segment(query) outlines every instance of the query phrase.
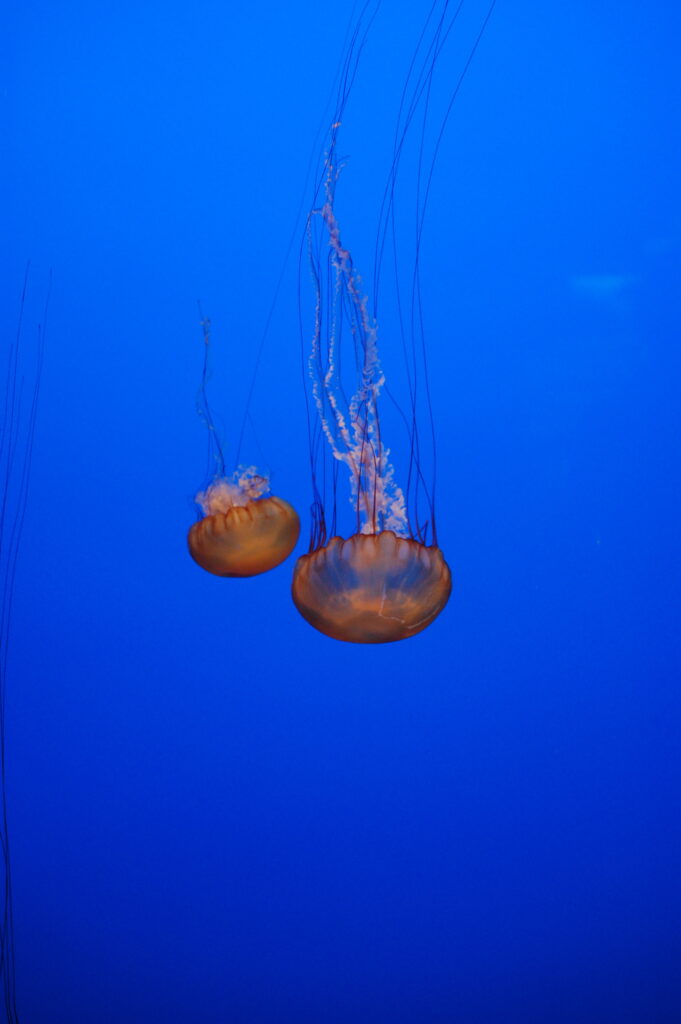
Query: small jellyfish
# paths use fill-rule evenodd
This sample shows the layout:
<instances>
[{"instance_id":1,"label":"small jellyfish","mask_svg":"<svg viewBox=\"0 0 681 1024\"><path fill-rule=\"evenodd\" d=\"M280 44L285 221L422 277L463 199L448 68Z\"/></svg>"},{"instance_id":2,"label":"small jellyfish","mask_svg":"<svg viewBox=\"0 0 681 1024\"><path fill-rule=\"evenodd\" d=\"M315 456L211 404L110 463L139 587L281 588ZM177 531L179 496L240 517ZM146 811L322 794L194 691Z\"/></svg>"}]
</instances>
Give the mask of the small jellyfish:
<instances>
[{"instance_id":1,"label":"small jellyfish","mask_svg":"<svg viewBox=\"0 0 681 1024\"><path fill-rule=\"evenodd\" d=\"M255 467L240 467L230 479L222 477L215 480L207 489L196 496L196 501L205 515L189 529L188 544L191 557L206 571L222 577L248 577L268 571L283 562L293 550L298 539L300 528L299 516L289 503L275 496L265 496L270 488L267 478L257 474Z\"/></svg>"},{"instance_id":2,"label":"small jellyfish","mask_svg":"<svg viewBox=\"0 0 681 1024\"><path fill-rule=\"evenodd\" d=\"M208 572L221 577L250 577L273 569L289 556L298 540L300 524L296 511L289 503L271 494L268 476L253 466L238 466L230 476L226 472L223 450L207 399L208 362L210 347L210 321L202 318L204 342L204 360L201 389L199 393L198 410L208 429L211 449L217 464L217 470L210 484L196 495L195 501L204 515L189 528L187 540L190 555L199 566Z\"/></svg>"}]
</instances>

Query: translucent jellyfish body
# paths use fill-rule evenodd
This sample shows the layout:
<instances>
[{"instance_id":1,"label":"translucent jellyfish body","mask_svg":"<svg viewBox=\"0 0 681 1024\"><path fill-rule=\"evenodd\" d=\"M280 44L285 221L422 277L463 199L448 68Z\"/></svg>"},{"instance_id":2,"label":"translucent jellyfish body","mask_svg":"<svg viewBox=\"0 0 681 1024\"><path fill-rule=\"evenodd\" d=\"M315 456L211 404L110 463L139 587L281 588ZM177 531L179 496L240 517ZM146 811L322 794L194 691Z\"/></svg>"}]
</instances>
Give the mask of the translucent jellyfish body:
<instances>
[{"instance_id":1,"label":"translucent jellyfish body","mask_svg":"<svg viewBox=\"0 0 681 1024\"><path fill-rule=\"evenodd\" d=\"M195 498L206 515L189 529L188 545L191 556L206 571L222 577L250 577L270 570L285 560L294 548L299 536L300 524L296 510L287 502L275 496L265 496L270 487L267 478L258 475L253 467L236 472L231 479L223 478L217 480Z\"/></svg>"},{"instance_id":2,"label":"translucent jellyfish body","mask_svg":"<svg viewBox=\"0 0 681 1024\"><path fill-rule=\"evenodd\" d=\"M359 643L381 643L405 639L425 629L436 617L446 604L451 591L451 573L440 550L386 530L377 534L356 534L345 540L335 536L325 546L299 558L294 571L292 594L295 605L303 617L319 631L337 640Z\"/></svg>"},{"instance_id":3,"label":"translucent jellyfish body","mask_svg":"<svg viewBox=\"0 0 681 1024\"><path fill-rule=\"evenodd\" d=\"M348 249L343 244L333 205L337 172L333 165L333 144L328 153L324 203L310 214L307 226L315 292L314 320L308 366L311 394L319 423L310 446L313 492L313 518L309 553L297 560L292 585L292 598L299 612L313 627L334 639L357 643L384 643L412 637L430 625L447 603L452 587L450 570L436 542L433 491L427 492L428 523L423 524L416 504L411 518L405 494L396 480L379 415L378 400L385 380L378 352L377 325ZM328 539L327 524L335 534L339 524L337 468L344 465L349 475L353 530L347 540L337 535ZM419 448L415 411L410 434L412 495L425 476L418 462ZM324 447L331 458L331 467L322 463ZM425 542L429 531L433 543Z\"/></svg>"}]
</instances>

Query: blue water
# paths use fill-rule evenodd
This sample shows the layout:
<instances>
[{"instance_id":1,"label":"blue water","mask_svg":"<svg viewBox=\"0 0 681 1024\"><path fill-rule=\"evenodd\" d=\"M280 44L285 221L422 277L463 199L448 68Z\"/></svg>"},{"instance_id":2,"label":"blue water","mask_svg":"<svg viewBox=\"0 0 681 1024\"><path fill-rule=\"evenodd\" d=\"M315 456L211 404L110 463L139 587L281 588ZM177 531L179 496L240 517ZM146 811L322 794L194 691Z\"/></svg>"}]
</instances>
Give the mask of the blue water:
<instances>
[{"instance_id":1,"label":"blue water","mask_svg":"<svg viewBox=\"0 0 681 1024\"><path fill-rule=\"evenodd\" d=\"M296 554L306 551L311 497L298 322L298 247L311 194L309 159L322 160L329 96L351 15L350 7L309 2L93 4L26 0L5 13L0 69L3 118L1 292L3 337L13 336L26 260L32 260L24 345L29 365L51 268L53 281L29 502L16 583L7 682L7 786L13 859L18 1008L24 1024L379 1024L582 1024L669 1024L681 1020L680 609L681 273L679 11L667 3L498 4L451 113L436 168L420 260L438 451L438 534L455 579L451 602L429 630L401 644L368 647L339 644L317 633L298 615L289 597L293 558L264 577L242 581L211 578L189 560L184 539L209 468L206 433L195 408L203 352L196 299L213 321L212 405L232 457L270 303L284 274L257 370L243 457L271 469L274 491L297 506L304 527ZM430 1L386 0L370 31L344 120L337 216L369 290L377 219L401 88ZM487 6L471 2L438 65L435 124ZM379 326L386 367L396 354L390 322ZM388 439L399 472L402 438Z\"/></svg>"}]
</instances>

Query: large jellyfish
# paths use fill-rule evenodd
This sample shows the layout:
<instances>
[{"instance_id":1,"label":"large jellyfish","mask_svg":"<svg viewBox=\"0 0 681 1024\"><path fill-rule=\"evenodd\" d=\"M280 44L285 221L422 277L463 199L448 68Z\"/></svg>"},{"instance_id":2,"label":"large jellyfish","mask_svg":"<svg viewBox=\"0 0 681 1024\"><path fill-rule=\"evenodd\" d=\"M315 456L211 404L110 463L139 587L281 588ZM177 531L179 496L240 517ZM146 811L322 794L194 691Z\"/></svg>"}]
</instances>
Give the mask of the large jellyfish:
<instances>
[{"instance_id":1,"label":"large jellyfish","mask_svg":"<svg viewBox=\"0 0 681 1024\"><path fill-rule=\"evenodd\" d=\"M202 318L204 342L204 365L198 406L200 414L208 429L211 449L216 465L216 470L208 486L197 494L195 500L204 515L188 530L188 550L196 563L208 572L221 577L249 577L263 573L277 566L289 556L298 540L300 525L297 513L289 503L271 494L268 476L253 466L238 465L231 474L227 474L223 450L206 397L210 343L210 321Z\"/></svg>"},{"instance_id":2,"label":"large jellyfish","mask_svg":"<svg viewBox=\"0 0 681 1024\"><path fill-rule=\"evenodd\" d=\"M348 250L343 247L332 205L336 171L331 160L325 185L325 202L319 213L328 234L332 275L330 312L323 314L321 277L317 278L318 295L309 367L312 395L323 435L336 462L345 466L349 473L355 531L347 540L335 535L328 542L326 515L322 498L316 494L310 552L297 559L291 592L296 607L311 625L335 639L360 643L379 643L407 638L426 628L444 608L451 591L451 572L437 543L427 544L417 537L409 521L404 493L395 482L393 468L381 434L378 400L384 382L378 352L376 323L372 319ZM356 392L347 401L340 377L340 337L344 321L348 322L358 367L358 382Z\"/></svg>"},{"instance_id":3,"label":"large jellyfish","mask_svg":"<svg viewBox=\"0 0 681 1024\"><path fill-rule=\"evenodd\" d=\"M392 159L379 218L374 269L373 307L343 239L335 210L336 191L344 162L337 157L338 135L366 36L380 5L367 2L360 12L340 72L338 98L324 165L307 225L307 247L316 295L307 366L313 414L310 436L313 494L313 519L309 551L296 562L292 585L292 599L303 617L320 632L339 640L360 643L381 643L409 638L428 627L445 607L451 592L451 572L437 542L435 518L435 449L421 299L419 253L433 169L449 112L493 8L491 4L436 130L428 156L425 141L432 82L437 60L461 8L437 0L432 4L405 82L396 128ZM398 483L379 412L379 398L386 385L379 355L376 306L382 256L389 237L395 253L395 192L398 173L410 127L417 113L421 119L416 146L417 163L415 235L412 241L412 269L406 299L398 298L400 329L404 346L409 398L406 410L395 404L406 428L409 452L403 489ZM348 472L352 518L349 537L339 537L339 466ZM433 464L429 480L424 469L417 406L424 396Z\"/></svg>"}]
</instances>

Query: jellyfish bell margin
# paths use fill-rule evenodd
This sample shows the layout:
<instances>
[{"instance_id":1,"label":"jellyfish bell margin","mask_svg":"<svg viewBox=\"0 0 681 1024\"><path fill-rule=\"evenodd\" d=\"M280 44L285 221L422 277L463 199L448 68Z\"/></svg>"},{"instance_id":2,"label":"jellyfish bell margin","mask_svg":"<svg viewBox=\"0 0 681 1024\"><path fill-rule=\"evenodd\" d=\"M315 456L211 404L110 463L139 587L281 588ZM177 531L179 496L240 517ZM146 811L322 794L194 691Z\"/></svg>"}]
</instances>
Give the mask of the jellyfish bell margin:
<instances>
[{"instance_id":1,"label":"jellyfish bell margin","mask_svg":"<svg viewBox=\"0 0 681 1024\"><path fill-rule=\"evenodd\" d=\"M347 539L334 537L324 546L299 558L295 566L292 587L293 601L300 614L317 630L336 640L364 644L393 642L416 635L430 625L446 605L452 586L450 570L439 548L425 545L413 539L397 536L391 529L373 534L355 534Z\"/></svg>"},{"instance_id":2,"label":"jellyfish bell margin","mask_svg":"<svg viewBox=\"0 0 681 1024\"><path fill-rule=\"evenodd\" d=\"M189 529L187 540L190 555L199 566L214 576L241 578L255 576L275 568L290 555L298 540L301 523L295 510L287 501L271 495L264 496L269 487L267 478L255 475L252 469L236 474L232 479L222 478L214 481L206 491L198 494L196 500L206 514Z\"/></svg>"}]
</instances>

